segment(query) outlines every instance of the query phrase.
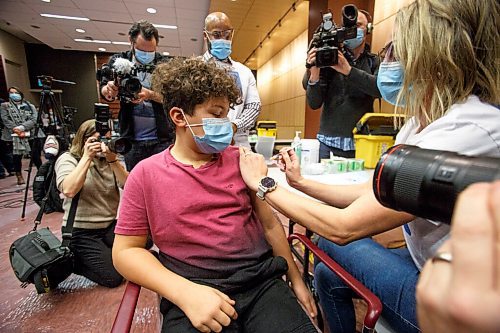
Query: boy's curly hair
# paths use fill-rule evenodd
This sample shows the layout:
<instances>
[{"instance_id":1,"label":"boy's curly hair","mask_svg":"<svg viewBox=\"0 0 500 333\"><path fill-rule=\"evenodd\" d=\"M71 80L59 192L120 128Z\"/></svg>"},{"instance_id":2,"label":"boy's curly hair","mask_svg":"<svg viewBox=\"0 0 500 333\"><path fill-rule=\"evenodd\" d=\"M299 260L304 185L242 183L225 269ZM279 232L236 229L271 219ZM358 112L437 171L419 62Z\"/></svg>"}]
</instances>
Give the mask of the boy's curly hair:
<instances>
[{"instance_id":1,"label":"boy's curly hair","mask_svg":"<svg viewBox=\"0 0 500 333\"><path fill-rule=\"evenodd\" d=\"M163 95L163 107L165 112L169 112L172 107L179 107L187 114L192 116L194 111L195 106L201 104L214 97L227 97L230 107L241 103L241 99L240 92L236 85L235 80L225 71L227 70L217 67L214 61L206 62L200 58L175 58L165 63L158 65L153 73L152 80L153 90L159 92Z\"/></svg>"}]
</instances>

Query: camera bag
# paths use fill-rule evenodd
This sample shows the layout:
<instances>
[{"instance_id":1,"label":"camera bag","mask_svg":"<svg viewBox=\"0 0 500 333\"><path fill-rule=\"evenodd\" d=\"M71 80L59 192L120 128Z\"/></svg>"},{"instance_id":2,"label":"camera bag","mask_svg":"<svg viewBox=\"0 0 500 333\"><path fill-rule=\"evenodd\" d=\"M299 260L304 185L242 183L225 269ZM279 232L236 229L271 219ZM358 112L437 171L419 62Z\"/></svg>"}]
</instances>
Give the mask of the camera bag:
<instances>
[{"instance_id":1,"label":"camera bag","mask_svg":"<svg viewBox=\"0 0 500 333\"><path fill-rule=\"evenodd\" d=\"M41 222L44 211L45 202L44 200L34 223L34 228L28 234L17 239L11 246L9 250L10 263L17 278L22 282L21 287L25 288L30 283L34 284L38 294L47 293L53 290L73 272L73 255L69 248L77 206L80 194L79 192L72 200L66 227L64 229L62 242L47 228L36 229Z\"/></svg>"}]
</instances>

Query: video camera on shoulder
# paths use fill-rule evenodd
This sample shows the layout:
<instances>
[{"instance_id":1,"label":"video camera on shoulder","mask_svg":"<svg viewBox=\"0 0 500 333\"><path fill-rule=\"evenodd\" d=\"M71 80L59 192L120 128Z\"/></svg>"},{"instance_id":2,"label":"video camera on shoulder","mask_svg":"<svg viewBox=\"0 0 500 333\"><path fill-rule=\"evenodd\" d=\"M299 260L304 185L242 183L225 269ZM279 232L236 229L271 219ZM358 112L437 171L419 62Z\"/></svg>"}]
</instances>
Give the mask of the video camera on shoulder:
<instances>
[{"instance_id":1,"label":"video camera on shoulder","mask_svg":"<svg viewBox=\"0 0 500 333\"><path fill-rule=\"evenodd\" d=\"M347 5L342 8L342 18L343 26L340 27L335 24L331 11L322 15L323 16L323 20L313 35L310 45L309 50L313 47L317 48L316 55L316 60L314 66L321 68L328 67L338 64L338 54L339 50L345 55L348 61L352 61L352 55L346 50L344 48L342 44L345 40L356 38L357 34L357 24L358 10L355 5ZM310 65L306 63L306 67L310 67Z\"/></svg>"},{"instance_id":2,"label":"video camera on shoulder","mask_svg":"<svg viewBox=\"0 0 500 333\"><path fill-rule=\"evenodd\" d=\"M95 123L96 131L100 134L99 141L104 142L111 152L115 153L124 154L128 153L132 147L131 143L127 138L114 137L108 138L107 136L109 132L113 133L111 124L112 120L108 104L94 103L95 119Z\"/></svg>"},{"instance_id":3,"label":"video camera on shoulder","mask_svg":"<svg viewBox=\"0 0 500 333\"><path fill-rule=\"evenodd\" d=\"M105 64L99 69L97 70L96 77L101 84L105 84L109 81L114 81L114 83L118 88L118 98L122 101L129 102L138 98L138 93L142 90L142 85L140 81L137 77L137 69L134 63L124 58L116 58L112 66Z\"/></svg>"}]
</instances>

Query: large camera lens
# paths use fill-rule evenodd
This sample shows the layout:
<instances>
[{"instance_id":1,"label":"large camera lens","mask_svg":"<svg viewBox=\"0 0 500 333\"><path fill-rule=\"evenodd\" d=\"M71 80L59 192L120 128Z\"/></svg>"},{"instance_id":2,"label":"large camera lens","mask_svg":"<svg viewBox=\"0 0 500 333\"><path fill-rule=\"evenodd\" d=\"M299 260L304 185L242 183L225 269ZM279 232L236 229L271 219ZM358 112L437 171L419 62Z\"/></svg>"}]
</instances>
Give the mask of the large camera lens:
<instances>
[{"instance_id":1,"label":"large camera lens","mask_svg":"<svg viewBox=\"0 0 500 333\"><path fill-rule=\"evenodd\" d=\"M383 205L389 208L401 211L405 211L417 216L450 224L453 211L458 194L471 184L478 182L490 182L496 179L500 179L500 159L489 157L471 157L458 154L453 152L423 149L415 146L403 145L399 145L389 148L379 161L376 167L373 180L373 190L378 201Z\"/></svg>"},{"instance_id":2,"label":"large camera lens","mask_svg":"<svg viewBox=\"0 0 500 333\"><path fill-rule=\"evenodd\" d=\"M126 93L132 94L134 95L140 92L142 88L142 85L139 79L134 77L130 77L126 78L122 78L120 82L121 86Z\"/></svg>"},{"instance_id":3,"label":"large camera lens","mask_svg":"<svg viewBox=\"0 0 500 333\"><path fill-rule=\"evenodd\" d=\"M342 18L343 26L347 28L350 27L356 26L357 24L358 11L356 6L354 5L345 5L342 9Z\"/></svg>"},{"instance_id":4,"label":"large camera lens","mask_svg":"<svg viewBox=\"0 0 500 333\"><path fill-rule=\"evenodd\" d=\"M115 139L110 139L108 143L108 147L112 152L122 154L122 155L127 153L131 150L132 146L131 142L128 139L124 138L117 138Z\"/></svg>"}]
</instances>

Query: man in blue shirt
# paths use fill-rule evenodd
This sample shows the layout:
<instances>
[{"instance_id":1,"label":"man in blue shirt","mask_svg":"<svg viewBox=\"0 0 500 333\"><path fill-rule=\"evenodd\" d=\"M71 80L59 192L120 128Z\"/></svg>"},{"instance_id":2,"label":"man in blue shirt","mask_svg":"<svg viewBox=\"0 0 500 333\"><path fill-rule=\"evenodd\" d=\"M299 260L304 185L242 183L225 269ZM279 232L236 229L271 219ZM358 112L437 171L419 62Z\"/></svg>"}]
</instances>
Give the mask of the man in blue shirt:
<instances>
[{"instance_id":1,"label":"man in blue shirt","mask_svg":"<svg viewBox=\"0 0 500 333\"><path fill-rule=\"evenodd\" d=\"M174 138L174 132L163 111L162 102L162 95L151 90L151 76L156 65L165 58L155 50L159 39L158 30L149 22L142 20L133 24L129 31L129 38L131 45L131 50L113 55L107 64L111 69L118 58L123 58L132 62L137 70L136 75L142 85L142 90L138 94L137 99L131 100L121 99L119 116L120 136L129 139L132 143L132 149L125 156L125 160L128 171L132 170L137 163L146 158L162 151L172 143ZM101 82L101 94L104 99L111 101L117 97L119 90L114 81L104 78Z\"/></svg>"}]
</instances>

